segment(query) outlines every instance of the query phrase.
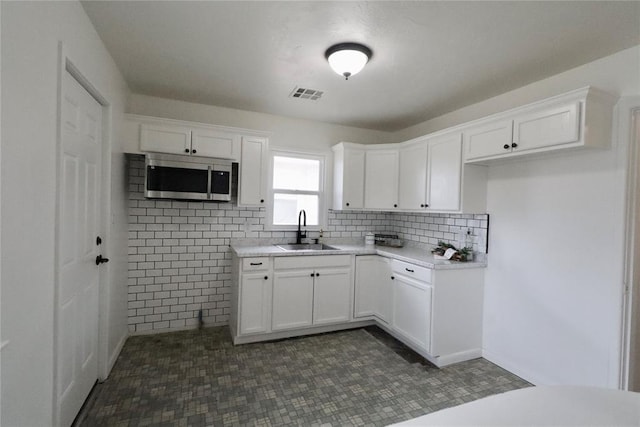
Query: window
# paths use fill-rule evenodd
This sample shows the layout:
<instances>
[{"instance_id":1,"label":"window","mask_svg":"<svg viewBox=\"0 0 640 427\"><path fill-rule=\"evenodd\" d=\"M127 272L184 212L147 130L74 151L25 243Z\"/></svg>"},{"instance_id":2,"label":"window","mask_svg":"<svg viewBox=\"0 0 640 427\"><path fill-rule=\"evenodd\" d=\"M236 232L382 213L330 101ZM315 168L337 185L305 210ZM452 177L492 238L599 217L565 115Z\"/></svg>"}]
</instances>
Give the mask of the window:
<instances>
[{"instance_id":1,"label":"window","mask_svg":"<svg viewBox=\"0 0 640 427\"><path fill-rule=\"evenodd\" d=\"M286 229L293 229L297 227L299 211L304 210L306 214L306 223L309 228L316 228L324 224L323 210L324 200L323 188L324 184L324 160L322 156L280 152L272 152L272 159L271 193L270 222L271 228Z\"/></svg>"}]
</instances>

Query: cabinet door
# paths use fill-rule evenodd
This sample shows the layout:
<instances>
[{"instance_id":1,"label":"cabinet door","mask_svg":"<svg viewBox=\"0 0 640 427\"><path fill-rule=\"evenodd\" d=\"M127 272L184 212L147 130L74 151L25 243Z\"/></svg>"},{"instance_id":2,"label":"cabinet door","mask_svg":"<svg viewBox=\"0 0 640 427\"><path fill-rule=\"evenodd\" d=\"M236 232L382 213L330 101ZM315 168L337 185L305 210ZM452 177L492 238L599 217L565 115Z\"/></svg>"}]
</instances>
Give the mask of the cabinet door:
<instances>
[{"instance_id":1,"label":"cabinet door","mask_svg":"<svg viewBox=\"0 0 640 427\"><path fill-rule=\"evenodd\" d=\"M514 121L514 142L516 145L514 152L527 150L562 144L576 142L580 139L580 117L579 113L580 109L580 102L575 102L570 104L552 108L549 108L522 116L517 117Z\"/></svg>"},{"instance_id":2,"label":"cabinet door","mask_svg":"<svg viewBox=\"0 0 640 427\"><path fill-rule=\"evenodd\" d=\"M399 154L398 150L374 150L366 151L365 174L365 207L373 209L393 210L397 207L398 183L398 174Z\"/></svg>"},{"instance_id":3,"label":"cabinet door","mask_svg":"<svg viewBox=\"0 0 640 427\"><path fill-rule=\"evenodd\" d=\"M191 154L199 156L221 158L239 160L240 154L240 135L231 133L208 129L200 129L194 128L192 132L192 139Z\"/></svg>"},{"instance_id":4,"label":"cabinet door","mask_svg":"<svg viewBox=\"0 0 640 427\"><path fill-rule=\"evenodd\" d=\"M431 304L432 290L431 286L404 276L396 274L394 277L393 320L392 325L393 329L426 351L430 352Z\"/></svg>"},{"instance_id":5,"label":"cabinet door","mask_svg":"<svg viewBox=\"0 0 640 427\"><path fill-rule=\"evenodd\" d=\"M190 154L191 148L191 129L186 127L176 126L161 124L141 124L140 143L140 150L144 152L148 151L153 152L157 152L173 154Z\"/></svg>"},{"instance_id":6,"label":"cabinet door","mask_svg":"<svg viewBox=\"0 0 640 427\"><path fill-rule=\"evenodd\" d=\"M240 334L247 334L268 332L268 323L270 311L269 298L271 294L271 278L266 271L261 273L257 273L243 274L240 286L240 298L239 328Z\"/></svg>"},{"instance_id":7,"label":"cabinet door","mask_svg":"<svg viewBox=\"0 0 640 427\"><path fill-rule=\"evenodd\" d=\"M429 196L428 200L429 208L435 210L447 210L456 211L460 210L461 192L462 158L462 142L460 133L451 134L434 140L429 143L428 157L429 161L429 183L428 190Z\"/></svg>"},{"instance_id":8,"label":"cabinet door","mask_svg":"<svg viewBox=\"0 0 640 427\"><path fill-rule=\"evenodd\" d=\"M365 151L346 148L344 152L343 187L343 208L350 209L362 209L364 206L364 186L365 164Z\"/></svg>"},{"instance_id":9,"label":"cabinet door","mask_svg":"<svg viewBox=\"0 0 640 427\"><path fill-rule=\"evenodd\" d=\"M495 156L512 152L511 148L513 132L513 120L504 120L476 126L463 132L464 138L464 160L478 159Z\"/></svg>"},{"instance_id":10,"label":"cabinet door","mask_svg":"<svg viewBox=\"0 0 640 427\"><path fill-rule=\"evenodd\" d=\"M355 290L354 313L354 318L370 316L375 314L378 296L379 282L383 280L380 274L379 268L382 257L375 255L356 256Z\"/></svg>"},{"instance_id":11,"label":"cabinet door","mask_svg":"<svg viewBox=\"0 0 640 427\"><path fill-rule=\"evenodd\" d=\"M409 210L424 209L427 207L427 143L423 143L402 148L399 153L399 174L398 197L398 204L400 209L411 209Z\"/></svg>"},{"instance_id":12,"label":"cabinet door","mask_svg":"<svg viewBox=\"0 0 640 427\"><path fill-rule=\"evenodd\" d=\"M266 138L251 137L242 137L241 152L241 157L239 166L240 174L239 178L238 201L238 205L243 206L264 206L266 173L267 142Z\"/></svg>"},{"instance_id":13,"label":"cabinet door","mask_svg":"<svg viewBox=\"0 0 640 427\"><path fill-rule=\"evenodd\" d=\"M354 317L365 317L374 315L384 322L389 323L391 319L392 302L393 294L391 279L391 270L389 264L388 259L377 255L356 256L355 298L354 307Z\"/></svg>"},{"instance_id":14,"label":"cabinet door","mask_svg":"<svg viewBox=\"0 0 640 427\"><path fill-rule=\"evenodd\" d=\"M378 319L388 324L392 324L392 319L394 303L394 281L388 259L380 257L382 258L382 262L380 266L380 277L378 283L378 287L376 295L375 310L375 314Z\"/></svg>"},{"instance_id":15,"label":"cabinet door","mask_svg":"<svg viewBox=\"0 0 640 427\"><path fill-rule=\"evenodd\" d=\"M312 325L313 301L313 287L315 274L313 270L297 270L293 271L281 272L274 273L272 304L272 330L280 330L304 327Z\"/></svg>"},{"instance_id":16,"label":"cabinet door","mask_svg":"<svg viewBox=\"0 0 640 427\"><path fill-rule=\"evenodd\" d=\"M313 307L313 324L316 325L341 322L345 322L349 320L350 309L351 305L351 272L350 268L317 268L315 272Z\"/></svg>"}]
</instances>

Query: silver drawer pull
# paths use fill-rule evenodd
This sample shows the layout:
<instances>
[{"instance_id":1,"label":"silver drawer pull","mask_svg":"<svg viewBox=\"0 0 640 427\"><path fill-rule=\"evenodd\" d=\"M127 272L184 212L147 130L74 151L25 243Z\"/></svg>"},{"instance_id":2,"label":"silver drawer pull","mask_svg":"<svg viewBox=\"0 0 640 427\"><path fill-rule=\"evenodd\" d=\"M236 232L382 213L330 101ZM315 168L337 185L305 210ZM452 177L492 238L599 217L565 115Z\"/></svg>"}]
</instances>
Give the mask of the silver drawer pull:
<instances>
[{"instance_id":1,"label":"silver drawer pull","mask_svg":"<svg viewBox=\"0 0 640 427\"><path fill-rule=\"evenodd\" d=\"M404 269L408 272L409 272L413 273L414 271L414 270L407 268Z\"/></svg>"},{"instance_id":2,"label":"silver drawer pull","mask_svg":"<svg viewBox=\"0 0 640 427\"><path fill-rule=\"evenodd\" d=\"M258 266L263 264L262 262L256 263L251 262L250 265L253 266Z\"/></svg>"}]
</instances>

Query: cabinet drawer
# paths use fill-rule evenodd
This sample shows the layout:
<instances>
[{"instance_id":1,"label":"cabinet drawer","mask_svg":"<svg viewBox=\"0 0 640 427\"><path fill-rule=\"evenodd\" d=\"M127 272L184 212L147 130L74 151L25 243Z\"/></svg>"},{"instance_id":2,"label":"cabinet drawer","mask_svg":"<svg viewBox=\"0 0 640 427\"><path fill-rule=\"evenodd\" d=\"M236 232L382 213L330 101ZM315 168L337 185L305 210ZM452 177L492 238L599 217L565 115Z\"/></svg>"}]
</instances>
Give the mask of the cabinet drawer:
<instances>
[{"instance_id":1,"label":"cabinet drawer","mask_svg":"<svg viewBox=\"0 0 640 427\"><path fill-rule=\"evenodd\" d=\"M270 261L268 257L257 257L253 258L243 258L242 263L242 267L243 271L255 271L268 270L270 266Z\"/></svg>"},{"instance_id":2,"label":"cabinet drawer","mask_svg":"<svg viewBox=\"0 0 640 427\"><path fill-rule=\"evenodd\" d=\"M426 283L431 283L431 269L430 269L413 264L397 260L392 260L391 264L392 272L395 273L404 275Z\"/></svg>"},{"instance_id":3,"label":"cabinet drawer","mask_svg":"<svg viewBox=\"0 0 640 427\"><path fill-rule=\"evenodd\" d=\"M351 266L351 255L320 255L318 256L300 256L278 257L274 258L274 265L275 269L287 269L310 268L336 266Z\"/></svg>"}]
</instances>

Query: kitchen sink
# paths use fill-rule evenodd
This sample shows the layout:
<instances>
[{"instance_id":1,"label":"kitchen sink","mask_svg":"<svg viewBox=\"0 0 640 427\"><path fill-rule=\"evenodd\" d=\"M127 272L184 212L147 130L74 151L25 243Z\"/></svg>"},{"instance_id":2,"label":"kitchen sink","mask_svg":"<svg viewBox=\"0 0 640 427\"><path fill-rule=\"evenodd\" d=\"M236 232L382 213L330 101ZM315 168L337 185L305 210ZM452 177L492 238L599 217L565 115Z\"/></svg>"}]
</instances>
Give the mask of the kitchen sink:
<instances>
[{"instance_id":1,"label":"kitchen sink","mask_svg":"<svg viewBox=\"0 0 640 427\"><path fill-rule=\"evenodd\" d=\"M313 251L334 250L338 250L340 249L321 243L315 244L276 244L275 246L287 251Z\"/></svg>"}]
</instances>

